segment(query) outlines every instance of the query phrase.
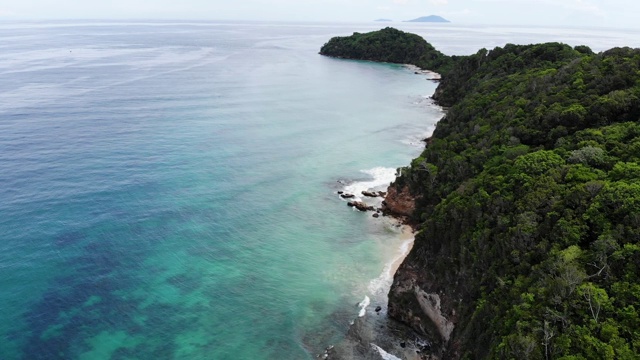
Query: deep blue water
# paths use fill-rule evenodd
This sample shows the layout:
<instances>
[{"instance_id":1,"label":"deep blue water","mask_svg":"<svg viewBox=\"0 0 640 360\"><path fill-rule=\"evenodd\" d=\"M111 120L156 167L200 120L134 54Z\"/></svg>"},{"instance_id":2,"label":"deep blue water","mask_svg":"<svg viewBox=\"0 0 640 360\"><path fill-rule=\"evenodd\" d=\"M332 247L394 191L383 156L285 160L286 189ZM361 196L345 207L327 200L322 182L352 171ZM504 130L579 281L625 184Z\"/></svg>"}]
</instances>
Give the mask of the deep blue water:
<instances>
[{"instance_id":1,"label":"deep blue water","mask_svg":"<svg viewBox=\"0 0 640 360\"><path fill-rule=\"evenodd\" d=\"M427 136L443 113L427 99L437 85L401 66L331 59L316 55L321 45L332 36L376 29L380 24L331 24L34 22L0 24L0 287L0 359L309 359L342 336L359 310L355 305L366 295L372 298L371 308L383 302L390 264L407 244L391 221L352 211L336 195L337 190L382 188L392 180L395 168L406 165L420 150L420 139ZM448 54L465 54L510 42L564 41L575 45L585 43L599 51L617 45L637 46L637 32L616 30L533 29L395 24L422 35Z\"/></svg>"}]
</instances>

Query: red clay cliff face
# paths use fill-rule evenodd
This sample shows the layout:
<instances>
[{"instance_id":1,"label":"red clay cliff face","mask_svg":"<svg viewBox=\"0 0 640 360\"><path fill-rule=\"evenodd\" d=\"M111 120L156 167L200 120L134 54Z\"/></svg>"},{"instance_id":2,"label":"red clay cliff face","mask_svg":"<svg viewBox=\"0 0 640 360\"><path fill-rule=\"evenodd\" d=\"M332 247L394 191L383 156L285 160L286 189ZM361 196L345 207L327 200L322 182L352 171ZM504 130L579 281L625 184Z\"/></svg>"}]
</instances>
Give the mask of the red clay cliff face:
<instances>
[{"instance_id":1,"label":"red clay cliff face","mask_svg":"<svg viewBox=\"0 0 640 360\"><path fill-rule=\"evenodd\" d=\"M416 206L415 201L415 197L411 193L407 185L399 189L393 183L389 188L383 204L383 210L392 215L397 215L411 217L415 210Z\"/></svg>"}]
</instances>

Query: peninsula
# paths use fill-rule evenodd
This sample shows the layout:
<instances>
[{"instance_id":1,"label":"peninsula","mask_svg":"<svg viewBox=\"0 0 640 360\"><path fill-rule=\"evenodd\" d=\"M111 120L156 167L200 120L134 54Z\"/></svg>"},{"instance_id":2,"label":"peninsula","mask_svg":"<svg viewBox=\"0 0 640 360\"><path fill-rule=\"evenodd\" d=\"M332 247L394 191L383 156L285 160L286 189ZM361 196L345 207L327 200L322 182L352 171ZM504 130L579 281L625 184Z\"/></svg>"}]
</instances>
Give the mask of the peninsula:
<instances>
[{"instance_id":1,"label":"peninsula","mask_svg":"<svg viewBox=\"0 0 640 360\"><path fill-rule=\"evenodd\" d=\"M320 54L333 57L361 60L365 60L403 64L412 64L424 69L428 69L440 72L450 68L456 58L447 56L437 50L420 36L398 30L394 28L388 27L381 30L368 33L355 33L347 37L335 37L328 41L320 50Z\"/></svg>"},{"instance_id":2,"label":"peninsula","mask_svg":"<svg viewBox=\"0 0 640 360\"><path fill-rule=\"evenodd\" d=\"M372 33L331 39L320 51L327 56L411 64L443 74L433 98L437 103L448 108L421 155L399 171L400 176L390 186L385 203L409 203L410 217L417 232L414 246L396 273L389 295L388 314L429 339L430 347L419 355L426 359L632 359L640 357L640 182L640 49L616 48L596 54L589 47L550 43L530 45L507 45L465 56L451 57L441 53L419 36L388 28Z\"/></svg>"}]
</instances>

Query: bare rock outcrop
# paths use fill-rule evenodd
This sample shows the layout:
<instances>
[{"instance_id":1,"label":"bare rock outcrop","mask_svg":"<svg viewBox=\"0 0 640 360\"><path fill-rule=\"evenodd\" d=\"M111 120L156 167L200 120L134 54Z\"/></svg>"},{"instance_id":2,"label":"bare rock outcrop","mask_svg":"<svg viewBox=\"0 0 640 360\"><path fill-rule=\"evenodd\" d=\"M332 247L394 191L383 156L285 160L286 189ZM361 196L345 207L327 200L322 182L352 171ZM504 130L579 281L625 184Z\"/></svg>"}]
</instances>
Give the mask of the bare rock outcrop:
<instances>
[{"instance_id":1,"label":"bare rock outcrop","mask_svg":"<svg viewBox=\"0 0 640 360\"><path fill-rule=\"evenodd\" d=\"M411 217L415 211L416 205L416 199L411 193L408 186L405 186L399 189L393 183L388 189L385 199L383 202L383 211L392 215L397 215Z\"/></svg>"},{"instance_id":2,"label":"bare rock outcrop","mask_svg":"<svg viewBox=\"0 0 640 360\"><path fill-rule=\"evenodd\" d=\"M388 315L408 325L420 334L425 336L432 341L432 354L440 358L456 358L453 334L456 327L457 320L455 300L449 294L436 290L437 287L423 281L421 271L414 262L405 260L394 276L394 281L389 294Z\"/></svg>"}]
</instances>

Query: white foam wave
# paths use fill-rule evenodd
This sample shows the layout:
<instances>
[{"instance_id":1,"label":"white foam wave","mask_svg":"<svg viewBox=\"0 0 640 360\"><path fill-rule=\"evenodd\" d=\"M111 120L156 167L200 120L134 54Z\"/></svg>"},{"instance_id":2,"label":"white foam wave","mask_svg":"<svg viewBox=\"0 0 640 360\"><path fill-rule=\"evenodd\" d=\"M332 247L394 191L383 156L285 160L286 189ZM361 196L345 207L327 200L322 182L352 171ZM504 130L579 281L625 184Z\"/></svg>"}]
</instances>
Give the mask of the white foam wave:
<instances>
[{"instance_id":1,"label":"white foam wave","mask_svg":"<svg viewBox=\"0 0 640 360\"><path fill-rule=\"evenodd\" d=\"M436 125L431 125L427 129L423 131L418 133L414 133L401 140L403 144L423 150L425 148L425 144L424 139L428 138L432 135Z\"/></svg>"},{"instance_id":2,"label":"white foam wave","mask_svg":"<svg viewBox=\"0 0 640 360\"><path fill-rule=\"evenodd\" d=\"M369 306L370 302L370 299L366 294L362 302L361 301L358 305L360 308L359 317L361 317L365 316L366 312L366 307Z\"/></svg>"},{"instance_id":3,"label":"white foam wave","mask_svg":"<svg viewBox=\"0 0 640 360\"><path fill-rule=\"evenodd\" d=\"M414 237L403 242L399 248L397 253L384 267L380 275L375 279L371 280L368 286L370 293L378 295L386 295L391 287L396 266L399 265L399 262L406 257L410 250L414 240Z\"/></svg>"},{"instance_id":4,"label":"white foam wave","mask_svg":"<svg viewBox=\"0 0 640 360\"><path fill-rule=\"evenodd\" d=\"M391 354L390 354L375 344L371 343L372 348L378 352L382 358L384 360L401 360L401 359Z\"/></svg>"},{"instance_id":5,"label":"white foam wave","mask_svg":"<svg viewBox=\"0 0 640 360\"><path fill-rule=\"evenodd\" d=\"M386 187L395 180L396 174L395 168L377 167L376 168L365 170L361 170L361 172L372 177L372 180L354 182L344 187L345 192L356 196L356 200L361 201L362 199L362 191L377 190L381 190L386 191Z\"/></svg>"}]
</instances>

